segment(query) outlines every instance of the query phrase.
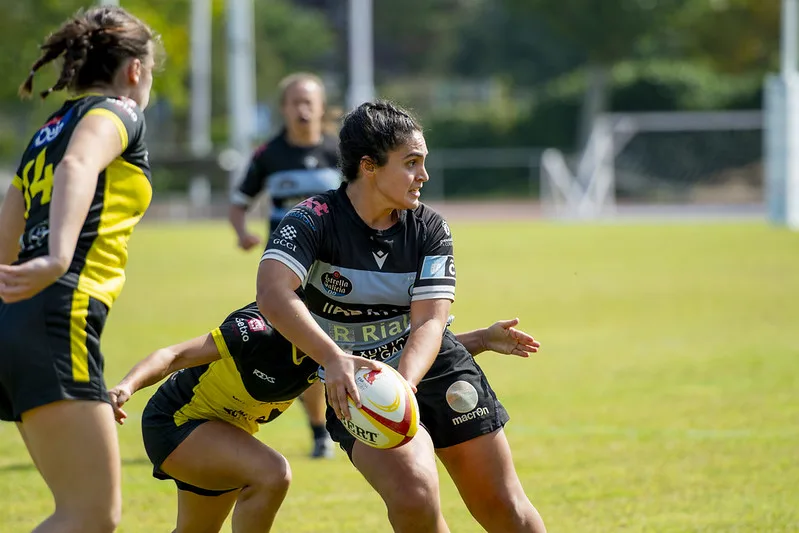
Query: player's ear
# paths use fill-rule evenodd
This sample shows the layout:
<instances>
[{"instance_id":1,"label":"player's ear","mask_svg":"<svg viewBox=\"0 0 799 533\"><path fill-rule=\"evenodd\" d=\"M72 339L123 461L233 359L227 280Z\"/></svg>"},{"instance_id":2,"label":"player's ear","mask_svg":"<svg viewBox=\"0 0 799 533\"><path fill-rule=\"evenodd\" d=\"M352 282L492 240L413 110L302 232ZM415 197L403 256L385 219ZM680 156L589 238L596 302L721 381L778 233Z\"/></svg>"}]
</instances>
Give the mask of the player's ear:
<instances>
[{"instance_id":1,"label":"player's ear","mask_svg":"<svg viewBox=\"0 0 799 533\"><path fill-rule=\"evenodd\" d=\"M363 156L360 162L360 166L361 170L364 174L372 174L376 171L376 166L374 160L368 156Z\"/></svg>"}]
</instances>

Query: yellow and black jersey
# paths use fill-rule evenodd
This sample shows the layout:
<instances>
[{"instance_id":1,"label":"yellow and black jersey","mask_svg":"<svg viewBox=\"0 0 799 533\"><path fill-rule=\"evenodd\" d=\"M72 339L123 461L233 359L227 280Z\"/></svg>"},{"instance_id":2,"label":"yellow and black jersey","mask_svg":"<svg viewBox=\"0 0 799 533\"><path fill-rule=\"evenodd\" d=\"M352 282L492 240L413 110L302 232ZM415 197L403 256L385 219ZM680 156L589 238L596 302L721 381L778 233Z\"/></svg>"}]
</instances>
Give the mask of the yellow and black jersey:
<instances>
[{"instance_id":1,"label":"yellow and black jersey","mask_svg":"<svg viewBox=\"0 0 799 533\"><path fill-rule=\"evenodd\" d=\"M270 422L285 411L298 396L318 379L317 372L318 364L310 358L298 352L294 346L274 329L258 310L256 304L252 303L228 316L220 326L211 332L221 359L212 363L178 371L162 384L150 401L146 411L154 409L172 416L176 425L180 426L189 420L223 420L255 434L260 424Z\"/></svg>"},{"instance_id":2,"label":"yellow and black jersey","mask_svg":"<svg viewBox=\"0 0 799 533\"><path fill-rule=\"evenodd\" d=\"M150 204L152 191L148 154L145 142L145 120L141 109L130 99L91 94L68 100L35 134L24 153L13 183L24 194L26 225L22 238L18 263L48 254L49 219L54 173L66 150L76 126L84 116L97 115L108 117L116 124L124 151L100 175L88 215L81 229L73 260L67 272L58 282L95 298L110 307L122 288L125 278L124 270L127 259L127 241L132 231Z\"/></svg>"}]
</instances>

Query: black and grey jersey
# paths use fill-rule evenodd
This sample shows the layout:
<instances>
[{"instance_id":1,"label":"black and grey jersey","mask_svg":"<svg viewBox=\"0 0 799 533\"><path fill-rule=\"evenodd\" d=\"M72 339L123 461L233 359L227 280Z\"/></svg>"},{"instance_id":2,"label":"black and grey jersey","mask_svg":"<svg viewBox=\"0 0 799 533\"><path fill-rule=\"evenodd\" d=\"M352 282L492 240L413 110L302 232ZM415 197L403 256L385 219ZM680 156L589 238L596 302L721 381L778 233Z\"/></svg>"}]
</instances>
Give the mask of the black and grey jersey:
<instances>
[{"instance_id":1,"label":"black and grey jersey","mask_svg":"<svg viewBox=\"0 0 799 533\"><path fill-rule=\"evenodd\" d=\"M345 351L384 361L396 366L410 328L410 306L412 301L431 299L448 299L454 302L456 282L452 235L446 221L428 206L421 205L415 210L402 211L398 222L389 229L381 231L370 228L357 214L346 193L346 183L336 190L309 198L289 211L271 236L261 260L277 260L291 269L302 281L305 303L319 326Z\"/></svg>"},{"instance_id":2,"label":"black and grey jersey","mask_svg":"<svg viewBox=\"0 0 799 533\"><path fill-rule=\"evenodd\" d=\"M338 158L337 145L334 138L325 136L319 145L303 147L290 144L284 130L267 143L258 148L253 155L244 178L237 188L232 192L231 202L236 205L249 206L263 190L267 191L272 203L270 214L270 231L273 231L287 211L306 198L338 187L341 182L341 175L337 168Z\"/></svg>"}]
</instances>

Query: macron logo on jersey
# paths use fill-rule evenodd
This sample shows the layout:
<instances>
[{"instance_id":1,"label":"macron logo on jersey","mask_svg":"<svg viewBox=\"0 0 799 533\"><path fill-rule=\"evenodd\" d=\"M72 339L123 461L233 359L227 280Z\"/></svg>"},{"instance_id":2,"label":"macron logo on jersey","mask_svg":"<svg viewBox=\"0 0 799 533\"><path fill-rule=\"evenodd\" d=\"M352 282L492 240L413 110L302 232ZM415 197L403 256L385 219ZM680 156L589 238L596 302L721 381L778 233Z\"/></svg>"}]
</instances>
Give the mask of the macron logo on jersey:
<instances>
[{"instance_id":1,"label":"macron logo on jersey","mask_svg":"<svg viewBox=\"0 0 799 533\"><path fill-rule=\"evenodd\" d=\"M381 250L371 252L378 266L378 268L382 270L384 264L389 253Z\"/></svg>"}]
</instances>

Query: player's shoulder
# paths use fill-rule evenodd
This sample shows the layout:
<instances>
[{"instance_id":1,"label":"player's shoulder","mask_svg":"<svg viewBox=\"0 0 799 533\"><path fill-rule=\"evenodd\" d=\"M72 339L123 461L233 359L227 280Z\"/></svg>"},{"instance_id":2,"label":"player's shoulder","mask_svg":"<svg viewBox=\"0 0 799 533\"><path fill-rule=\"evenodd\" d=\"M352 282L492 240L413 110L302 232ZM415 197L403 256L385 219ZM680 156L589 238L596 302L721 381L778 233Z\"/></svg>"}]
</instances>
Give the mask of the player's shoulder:
<instances>
[{"instance_id":1,"label":"player's shoulder","mask_svg":"<svg viewBox=\"0 0 799 533\"><path fill-rule=\"evenodd\" d=\"M421 202L416 209L408 211L412 218L425 225L429 225L443 222L445 220L443 216L431 207Z\"/></svg>"},{"instance_id":2,"label":"player's shoulder","mask_svg":"<svg viewBox=\"0 0 799 533\"><path fill-rule=\"evenodd\" d=\"M253 335L266 335L270 333L272 328L268 321L259 311L256 303L253 302L245 306L234 311L227 316L222 325L236 333L246 342Z\"/></svg>"},{"instance_id":3,"label":"player's shoulder","mask_svg":"<svg viewBox=\"0 0 799 533\"><path fill-rule=\"evenodd\" d=\"M87 112L96 109L105 109L113 112L125 121L129 121L133 124L143 124L145 120L143 111L135 101L127 97L119 96L89 95L84 98L83 106Z\"/></svg>"}]
</instances>

